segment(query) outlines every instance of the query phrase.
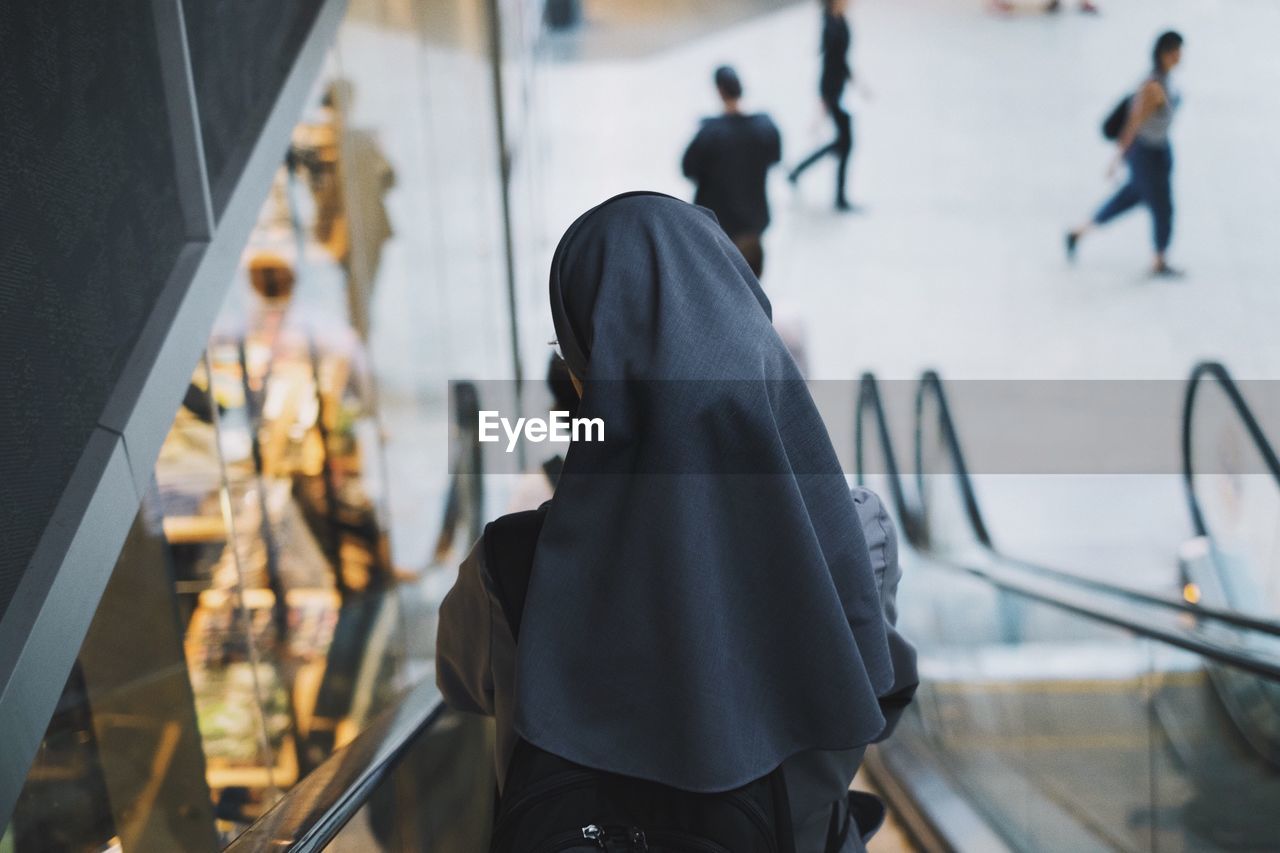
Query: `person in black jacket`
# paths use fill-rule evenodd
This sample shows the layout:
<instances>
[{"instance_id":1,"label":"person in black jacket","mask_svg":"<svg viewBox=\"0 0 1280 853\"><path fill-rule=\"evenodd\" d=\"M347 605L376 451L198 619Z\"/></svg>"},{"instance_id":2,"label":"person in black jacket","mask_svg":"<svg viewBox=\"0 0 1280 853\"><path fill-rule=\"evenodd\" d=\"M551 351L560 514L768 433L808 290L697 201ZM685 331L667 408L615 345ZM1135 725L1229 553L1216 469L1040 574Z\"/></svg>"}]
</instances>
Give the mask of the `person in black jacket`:
<instances>
[{"instance_id":1,"label":"person in black jacket","mask_svg":"<svg viewBox=\"0 0 1280 853\"><path fill-rule=\"evenodd\" d=\"M819 160L831 153L838 158L835 208L840 211L851 211L853 207L848 200L845 186L848 163L853 147L852 115L841 105L841 99L846 83L852 79L852 71L848 62L848 53L851 42L851 31L845 15L848 0L823 0L824 6L822 41L822 68L819 86L819 93L825 109L835 124L836 139L815 151L795 167L788 176L792 184L796 183L802 173Z\"/></svg>"},{"instance_id":2,"label":"person in black jacket","mask_svg":"<svg viewBox=\"0 0 1280 853\"><path fill-rule=\"evenodd\" d=\"M694 203L708 208L714 212L722 228L742 253L755 275L760 278L763 268L763 250L760 237L770 221L766 188L767 170L781 159L781 140L777 127L766 113L746 114L739 109L743 88L735 69L722 65L714 73L715 84L724 105L723 115L704 119L698 132L686 150L682 162L683 174L697 183Z\"/></svg>"}]
</instances>

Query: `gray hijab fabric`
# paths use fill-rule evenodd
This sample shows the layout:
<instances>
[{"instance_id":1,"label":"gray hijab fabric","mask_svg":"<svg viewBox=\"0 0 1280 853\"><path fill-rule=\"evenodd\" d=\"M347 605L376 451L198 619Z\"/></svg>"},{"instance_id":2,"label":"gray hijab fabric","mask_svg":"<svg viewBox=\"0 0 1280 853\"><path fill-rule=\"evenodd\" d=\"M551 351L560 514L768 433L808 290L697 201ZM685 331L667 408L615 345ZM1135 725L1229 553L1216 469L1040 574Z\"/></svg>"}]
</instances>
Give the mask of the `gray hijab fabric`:
<instances>
[{"instance_id":1,"label":"gray hijab fabric","mask_svg":"<svg viewBox=\"0 0 1280 853\"><path fill-rule=\"evenodd\" d=\"M876 700L894 681L882 611L866 542L827 431L794 364L771 324L769 302L740 254L707 211L661 194L629 192L581 215L563 236L551 265L551 304L560 347L584 389L578 416L604 419L606 441L572 443L536 549L516 656L515 730L532 744L580 764L699 792L730 790L768 773L792 755L811 749L846 749L873 741L885 725Z\"/></svg>"}]
</instances>

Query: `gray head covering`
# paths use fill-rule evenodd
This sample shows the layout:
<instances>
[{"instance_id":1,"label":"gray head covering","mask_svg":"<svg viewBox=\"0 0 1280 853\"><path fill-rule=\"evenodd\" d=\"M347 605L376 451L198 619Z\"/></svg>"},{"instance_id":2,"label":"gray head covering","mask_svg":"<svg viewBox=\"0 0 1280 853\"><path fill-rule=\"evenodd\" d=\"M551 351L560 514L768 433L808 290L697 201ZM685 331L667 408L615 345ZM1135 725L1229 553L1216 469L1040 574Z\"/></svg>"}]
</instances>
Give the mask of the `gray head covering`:
<instances>
[{"instance_id":1,"label":"gray head covering","mask_svg":"<svg viewBox=\"0 0 1280 853\"><path fill-rule=\"evenodd\" d=\"M551 266L551 304L561 349L585 388L577 416L604 419L605 442L573 442L537 546L517 651L515 726L520 735L538 747L585 765L694 791L725 791L764 775L795 753L811 749L844 749L870 742L885 726L875 697L890 687L893 676L877 589L864 536L824 424L786 349L771 326L769 302L742 257L707 211L660 194L630 193L611 199L580 217L561 239Z\"/></svg>"}]
</instances>

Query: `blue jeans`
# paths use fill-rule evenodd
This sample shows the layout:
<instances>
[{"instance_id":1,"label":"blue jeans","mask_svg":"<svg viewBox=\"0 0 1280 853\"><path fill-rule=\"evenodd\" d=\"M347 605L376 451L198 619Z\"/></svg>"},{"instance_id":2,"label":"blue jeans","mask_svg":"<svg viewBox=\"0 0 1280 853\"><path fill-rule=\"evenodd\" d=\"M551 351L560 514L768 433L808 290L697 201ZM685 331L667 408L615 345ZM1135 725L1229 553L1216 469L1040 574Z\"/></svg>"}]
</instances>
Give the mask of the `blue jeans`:
<instances>
[{"instance_id":1,"label":"blue jeans","mask_svg":"<svg viewBox=\"0 0 1280 853\"><path fill-rule=\"evenodd\" d=\"M1172 152L1168 144L1155 146L1136 141L1125 155L1129 168L1129 180L1095 213L1094 222L1101 225L1143 203L1149 208L1153 221L1153 238L1157 253L1163 254L1169 245L1172 231L1173 211L1171 188Z\"/></svg>"}]
</instances>

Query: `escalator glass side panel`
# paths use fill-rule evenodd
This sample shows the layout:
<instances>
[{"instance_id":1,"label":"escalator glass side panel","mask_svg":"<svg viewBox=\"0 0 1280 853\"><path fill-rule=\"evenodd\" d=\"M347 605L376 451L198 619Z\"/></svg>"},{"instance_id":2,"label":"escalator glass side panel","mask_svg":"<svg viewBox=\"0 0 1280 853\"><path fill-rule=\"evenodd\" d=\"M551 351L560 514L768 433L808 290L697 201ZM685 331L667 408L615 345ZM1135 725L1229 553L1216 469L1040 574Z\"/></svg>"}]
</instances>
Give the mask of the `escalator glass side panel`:
<instances>
[{"instance_id":1,"label":"escalator glass side panel","mask_svg":"<svg viewBox=\"0 0 1280 853\"><path fill-rule=\"evenodd\" d=\"M1280 836L1280 818L1262 804L1280 801L1280 770L1236 722L1224 681L1237 685L1237 692L1273 681L1071 610L990 583L987 579L916 556L907 563L899 596L901 630L918 645L922 683L917 699L895 736L925 746L1014 850L1269 849Z\"/></svg>"},{"instance_id":2,"label":"escalator glass side panel","mask_svg":"<svg viewBox=\"0 0 1280 853\"><path fill-rule=\"evenodd\" d=\"M216 849L214 809L205 779L205 763L195 701L184 660L180 618L171 573L174 568L156 518L148 516L145 504L124 546L17 803L5 840L0 847L6 853L35 853L45 851L161 850L210 851Z\"/></svg>"},{"instance_id":3,"label":"escalator glass side panel","mask_svg":"<svg viewBox=\"0 0 1280 853\"><path fill-rule=\"evenodd\" d=\"M1267 618L1280 617L1280 490L1272 466L1276 458L1268 440L1278 423L1274 382L1231 382L1224 372L1219 381L1199 381L1194 388L1194 405L1185 413L1184 460L1190 480L1193 522L1199 521L1214 547L1210 576L1202 577L1204 602Z\"/></svg>"},{"instance_id":4,"label":"escalator glass side panel","mask_svg":"<svg viewBox=\"0 0 1280 853\"><path fill-rule=\"evenodd\" d=\"M466 853L487 849L493 819L496 785L493 761L493 729L491 720L455 712L445 712L419 735L392 772L371 793L367 801L324 849L333 853L375 853L379 851L430 850L439 853Z\"/></svg>"},{"instance_id":5,"label":"escalator glass side panel","mask_svg":"<svg viewBox=\"0 0 1280 853\"><path fill-rule=\"evenodd\" d=\"M378 447L359 343L349 327L336 264L312 261L295 275L282 258L304 242L287 193L272 192L210 340L164 442L130 543L120 554L77 661L85 686L67 685L65 713L51 722L10 833L13 853L44 850L65 832L76 831L63 850L214 850L229 843L311 770L355 737L407 688L398 577L391 567L375 472ZM92 801L103 817L87 823L88 808L61 820L78 795ZM88 787L104 788L104 796L84 794Z\"/></svg>"}]
</instances>

